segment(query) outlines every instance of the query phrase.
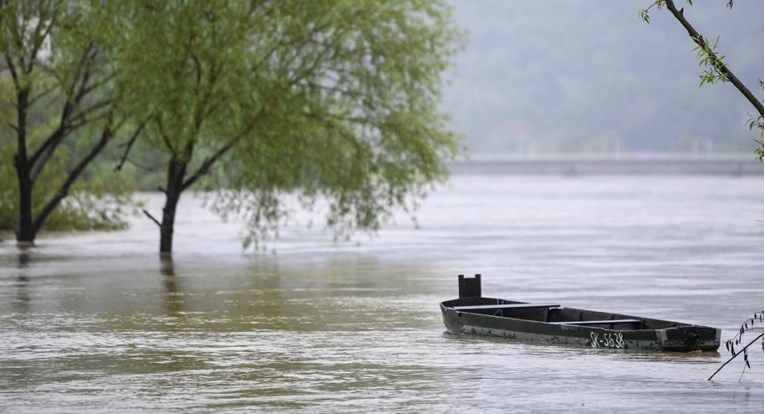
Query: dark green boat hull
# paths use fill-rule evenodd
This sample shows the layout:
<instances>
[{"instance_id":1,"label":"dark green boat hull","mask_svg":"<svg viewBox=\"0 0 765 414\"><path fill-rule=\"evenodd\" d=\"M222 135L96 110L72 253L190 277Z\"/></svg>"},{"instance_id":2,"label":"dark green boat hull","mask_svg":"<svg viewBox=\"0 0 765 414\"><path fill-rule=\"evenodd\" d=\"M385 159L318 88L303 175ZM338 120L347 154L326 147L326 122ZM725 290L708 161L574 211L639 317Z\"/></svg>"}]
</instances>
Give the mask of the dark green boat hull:
<instances>
[{"instance_id":1,"label":"dark green boat hull","mask_svg":"<svg viewBox=\"0 0 765 414\"><path fill-rule=\"evenodd\" d=\"M721 332L718 328L626 315L559 307L548 307L523 308L524 303L484 297L465 297L441 303L442 316L447 330L452 333L492 336L527 342L597 348L651 351L675 351L680 352L703 351L715 351L719 348ZM454 307L494 305L521 305L520 309L488 309L459 311ZM588 321L597 321L596 325L587 325Z\"/></svg>"}]
</instances>

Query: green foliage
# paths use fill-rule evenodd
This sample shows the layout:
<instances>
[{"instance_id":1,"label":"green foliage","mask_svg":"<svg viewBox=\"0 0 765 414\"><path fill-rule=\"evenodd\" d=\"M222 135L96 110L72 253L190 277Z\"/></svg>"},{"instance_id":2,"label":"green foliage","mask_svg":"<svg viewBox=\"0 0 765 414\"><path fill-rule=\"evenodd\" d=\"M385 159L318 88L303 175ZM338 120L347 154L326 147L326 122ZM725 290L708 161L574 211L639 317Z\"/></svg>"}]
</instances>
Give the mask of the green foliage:
<instances>
[{"instance_id":1,"label":"green foliage","mask_svg":"<svg viewBox=\"0 0 765 414\"><path fill-rule=\"evenodd\" d=\"M241 133L241 123L246 119L243 111L251 100L252 81L247 53L251 45L248 38L249 3L241 2L211 1L192 5L175 2L168 3L160 8L145 2L127 6L131 11L122 11L132 16L127 21L129 37L120 56L121 75L118 80L119 91L126 99L126 106L135 118L149 120L144 138L152 145L162 152L191 162L195 147Z\"/></svg>"},{"instance_id":2,"label":"green foliage","mask_svg":"<svg viewBox=\"0 0 765 414\"><path fill-rule=\"evenodd\" d=\"M713 44L710 44L700 37L695 37L694 41L696 45L692 51L696 52L699 60L699 65L704 69L700 76L700 87L707 83L710 84L718 82L724 82L728 80L727 75L720 71L720 66L726 57L718 53L717 48L719 41L719 35ZM666 0L655 0L648 8L639 10L640 17L645 23L650 24L650 10L655 7L658 11L666 6ZM693 5L692 0L685 0L689 5ZM727 6L732 9L732 2L729 2Z\"/></svg>"},{"instance_id":3,"label":"green foliage","mask_svg":"<svg viewBox=\"0 0 765 414\"><path fill-rule=\"evenodd\" d=\"M220 193L215 206L217 210L239 213L249 223L244 245L254 244L276 233L275 223L287 215L290 208L284 200L297 199L303 208L315 208L318 201L326 214L326 224L338 238L347 238L356 230L376 232L396 207L413 214L431 184L446 178L444 162L458 152L457 138L448 127L448 117L437 112L441 74L449 66L449 59L460 45L460 34L450 22L451 10L444 4L418 1L366 4L324 1L315 3L315 9L287 3L277 14L290 17L281 21L262 23L278 25L276 30L265 27L263 33L298 47L274 49L269 62L261 60L259 77L270 79L275 90L272 99L280 104L262 107L263 121L257 125L251 139L246 139L232 156L230 165L236 172L229 188Z\"/></svg>"},{"instance_id":4,"label":"green foliage","mask_svg":"<svg viewBox=\"0 0 765 414\"><path fill-rule=\"evenodd\" d=\"M0 133L0 170L3 186L0 227L6 230L20 225L26 241L32 241L39 230L124 228L126 193L131 190L124 181L94 174L99 168L86 169L108 140L117 134L126 119L115 108L111 84L116 71L109 56L116 44L103 20L109 9L97 1L38 1L7 0L0 2Z\"/></svg>"},{"instance_id":5,"label":"green foliage","mask_svg":"<svg viewBox=\"0 0 765 414\"><path fill-rule=\"evenodd\" d=\"M704 68L700 76L700 86L707 84L713 84L719 82L726 82L729 80L727 75L721 71L721 66L726 56L720 54L717 50L719 39L719 35L712 44L705 42L701 39L696 40L697 46L692 50L697 53L700 67Z\"/></svg>"},{"instance_id":6,"label":"green foliage","mask_svg":"<svg viewBox=\"0 0 765 414\"><path fill-rule=\"evenodd\" d=\"M655 7L657 10L661 10L665 4L665 0L655 0L650 6L645 9L639 10L639 16L646 24L650 24L650 10Z\"/></svg>"},{"instance_id":7,"label":"green foliage","mask_svg":"<svg viewBox=\"0 0 765 414\"><path fill-rule=\"evenodd\" d=\"M287 212L287 200L297 199L305 208L315 208L320 200L326 208L327 224L340 237L346 237L355 229L375 231L396 207L412 212L433 183L443 180L447 173L444 162L458 153L458 137L450 130L448 117L437 110L443 73L462 44L462 35L451 20L451 8L443 1L404 0L385 2L361 2L346 0L320 0L310 1L246 2L165 3L160 8L148 3L129 3L128 40L119 64L122 69L119 93L127 99L131 114L147 121L146 143L164 154L170 166L183 164L184 189L208 172L213 173L206 185L221 189L212 207L222 215L242 215L248 224L245 246L276 234L281 220Z\"/></svg>"},{"instance_id":8,"label":"green foliage","mask_svg":"<svg viewBox=\"0 0 765 414\"><path fill-rule=\"evenodd\" d=\"M678 10L674 8L673 0L656 0L648 9L642 10L641 15L646 23L650 22L648 15L649 9L655 6L660 10L665 4L675 17L685 28L696 45L695 50L699 59L699 65L704 68L700 78L700 85L731 81L737 89L761 112L757 118L751 116L747 123L751 131L756 127L760 129L760 137L754 141L759 144L754 154L761 162L763 158L763 116L762 103L759 99L754 97L744 85L740 83L724 63L725 56L721 55L716 49L719 42L719 36L712 44L696 31L683 15L683 9ZM726 349L733 354L731 358L719 367L707 380L711 380L723 367L743 353L744 369L751 368L748 357L748 348L758 340L764 338L762 333L742 348L736 348L741 346L744 334L752 330L762 330L763 319L765 312L761 311L756 313L742 325L738 334L726 342ZM727 6L730 10L733 6L733 0L729 0ZM691 6L692 0L686 0ZM762 348L765 349L765 341Z\"/></svg>"},{"instance_id":9,"label":"green foliage","mask_svg":"<svg viewBox=\"0 0 765 414\"><path fill-rule=\"evenodd\" d=\"M118 230L127 228L127 216L136 213L139 204L133 203L132 196L135 186L130 177L113 172L113 161L105 161L91 166L84 175L83 179L74 186L70 194L45 222L41 230L51 232L97 230ZM18 183L13 166L10 162L0 162L0 233L13 234L18 212ZM33 204L39 208L48 197L58 189L65 178L72 159L73 150L63 146L50 161L46 169L40 177L34 193ZM14 147L10 141L4 138L0 142L0 159L8 160L13 158Z\"/></svg>"},{"instance_id":10,"label":"green foliage","mask_svg":"<svg viewBox=\"0 0 765 414\"><path fill-rule=\"evenodd\" d=\"M765 155L763 145L765 141L763 138L763 136L765 129L765 125L763 125L763 116L753 117L750 114L747 124L750 130L759 129L760 133L760 137L753 140L758 144L758 148L755 151L755 155L758 160L763 161L763 156Z\"/></svg>"},{"instance_id":11,"label":"green foliage","mask_svg":"<svg viewBox=\"0 0 765 414\"><path fill-rule=\"evenodd\" d=\"M683 9L678 10L674 9L674 2L670 0L656 0L649 7L638 12L645 23L650 23L649 10L655 6L659 11L662 7L667 6L676 18L686 29L696 45L693 50L697 53L699 64L703 69L700 75L700 85L730 82L761 112L757 118L751 116L747 123L751 131L757 126L760 130L760 137L753 140L758 144L754 155L762 162L764 153L763 144L763 124L762 103L760 99L755 97L735 76L727 67L725 63L725 56L718 52L719 36L712 42L700 35L683 16ZM726 5L727 9L732 9L734 0L729 0ZM685 0L689 5L693 5L692 0Z\"/></svg>"},{"instance_id":12,"label":"green foliage","mask_svg":"<svg viewBox=\"0 0 765 414\"><path fill-rule=\"evenodd\" d=\"M723 61L726 57L718 53L717 48L719 41L719 36L716 38L715 42L711 44L699 36L694 38L694 42L697 46L692 50L697 53L699 64L704 70L700 75L701 80L700 85L709 84L728 81L727 75L720 70ZM655 7L658 11L667 5L666 0L655 0L648 8L639 10L640 17L645 23L650 24L650 10ZM693 5L692 0L685 0L689 5ZM727 8L732 8L732 1L727 4Z\"/></svg>"}]
</instances>

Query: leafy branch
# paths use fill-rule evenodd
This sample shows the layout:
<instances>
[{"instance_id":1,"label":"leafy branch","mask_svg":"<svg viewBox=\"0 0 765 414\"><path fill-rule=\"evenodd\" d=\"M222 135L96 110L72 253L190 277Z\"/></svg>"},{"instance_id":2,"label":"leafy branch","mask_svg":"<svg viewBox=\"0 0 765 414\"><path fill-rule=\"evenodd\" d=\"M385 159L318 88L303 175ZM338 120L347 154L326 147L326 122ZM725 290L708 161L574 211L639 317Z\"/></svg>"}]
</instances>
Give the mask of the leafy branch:
<instances>
[{"instance_id":1,"label":"leafy branch","mask_svg":"<svg viewBox=\"0 0 765 414\"><path fill-rule=\"evenodd\" d=\"M719 35L712 44L702 41L695 41L698 45L693 49L699 59L699 66L703 66L704 70L700 75L700 86L707 84L713 84L719 82L729 82L728 74L722 69L725 56L721 55L717 51L717 46L719 42Z\"/></svg>"},{"instance_id":2,"label":"leafy branch","mask_svg":"<svg viewBox=\"0 0 765 414\"><path fill-rule=\"evenodd\" d=\"M719 42L718 36L712 44L698 32L684 16L684 8L677 9L673 0L655 0L650 6L639 11L640 18L646 23L650 23L650 11L654 8L661 10L664 6L686 30L689 36L697 46L693 49L699 58L699 66L704 68L700 76L700 87L706 83L729 82L735 86L739 91L755 108L759 114L759 118L750 118L748 124L751 130L756 126L760 128L760 139L754 139L759 145L754 154L762 161L763 157L763 135L762 130L763 104L733 73L724 62L725 56L720 54L716 49ZM732 9L734 0L728 0L726 7ZM685 0L689 5L693 5L692 0Z\"/></svg>"},{"instance_id":3,"label":"leafy branch","mask_svg":"<svg viewBox=\"0 0 765 414\"><path fill-rule=\"evenodd\" d=\"M750 130L754 130L754 128L758 128L760 131L760 137L753 140L760 145L758 147L755 151L755 156L761 161L763 160L763 156L765 156L764 148L764 142L763 138L765 130L765 125L763 125L763 116L755 117L748 113L750 119L746 122Z\"/></svg>"},{"instance_id":4,"label":"leafy branch","mask_svg":"<svg viewBox=\"0 0 765 414\"><path fill-rule=\"evenodd\" d=\"M743 338L746 333L752 331L763 331L763 321L765 317L765 311L760 311L755 313L742 324L738 333L732 338L726 341L725 345L727 350L731 353L731 357L714 372L708 379L709 381L728 364L739 356L743 354L744 364L744 368L742 371L741 378L746 370L751 368L748 356L748 348L757 341L763 338L764 334L761 333L742 348L737 349L743 342ZM763 350L765 348L765 339L762 343Z\"/></svg>"}]
</instances>

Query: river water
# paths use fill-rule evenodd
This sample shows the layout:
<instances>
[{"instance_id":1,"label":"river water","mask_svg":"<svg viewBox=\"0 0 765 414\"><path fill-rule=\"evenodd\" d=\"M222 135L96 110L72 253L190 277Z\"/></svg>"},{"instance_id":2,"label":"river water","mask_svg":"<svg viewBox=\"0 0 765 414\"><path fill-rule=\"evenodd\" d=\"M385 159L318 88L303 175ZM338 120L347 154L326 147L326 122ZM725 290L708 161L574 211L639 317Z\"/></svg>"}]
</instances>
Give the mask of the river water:
<instances>
[{"instance_id":1,"label":"river water","mask_svg":"<svg viewBox=\"0 0 765 414\"><path fill-rule=\"evenodd\" d=\"M642 353L528 344L445 333L437 303L457 296L457 274L482 273L484 295L527 301L552 301L563 305L710 325L723 328L723 340L732 336L747 315L763 308L763 176L666 175L574 176L456 175L421 205L418 230L402 215L373 238L362 236L356 242L336 244L320 229L289 225L264 253L242 251L236 223L224 223L201 207L199 198L184 197L178 219L174 263L161 263L157 256L158 232L153 223L137 216L130 231L52 236L38 240L38 246L24 251L8 241L0 243L0 412L172 412L616 412L646 409L661 412L763 412L763 357L759 345L751 353L752 370L742 373L743 361L734 361L710 382L706 380L728 356L723 346L720 353ZM145 194L150 211L159 212L161 197Z\"/></svg>"}]
</instances>

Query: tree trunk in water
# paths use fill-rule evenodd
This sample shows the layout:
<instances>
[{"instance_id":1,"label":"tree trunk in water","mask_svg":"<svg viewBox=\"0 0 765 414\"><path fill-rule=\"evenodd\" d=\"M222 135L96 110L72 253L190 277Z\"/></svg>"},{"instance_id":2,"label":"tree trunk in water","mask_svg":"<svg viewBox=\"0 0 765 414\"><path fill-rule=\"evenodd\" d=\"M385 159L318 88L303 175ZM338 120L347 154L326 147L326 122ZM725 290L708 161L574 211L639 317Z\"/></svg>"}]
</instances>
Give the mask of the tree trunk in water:
<instances>
[{"instance_id":1,"label":"tree trunk in water","mask_svg":"<svg viewBox=\"0 0 765 414\"><path fill-rule=\"evenodd\" d=\"M172 251L174 224L175 216L178 202L184 189L183 187L187 164L179 160L174 156L169 162L166 191L166 201L163 210L162 221L160 227L160 256L172 256Z\"/></svg>"},{"instance_id":2,"label":"tree trunk in water","mask_svg":"<svg viewBox=\"0 0 765 414\"><path fill-rule=\"evenodd\" d=\"M18 182L19 200L19 208L16 226L16 239L19 244L33 244L37 231L34 227L32 211L32 201L33 187L34 183L31 177L31 166L28 159L26 136L26 123L29 91L26 88L17 92L17 152L14 158L14 166L16 170Z\"/></svg>"},{"instance_id":3,"label":"tree trunk in water","mask_svg":"<svg viewBox=\"0 0 765 414\"><path fill-rule=\"evenodd\" d=\"M17 172L19 191L19 205L18 220L16 228L16 239L19 244L33 244L37 232L34 226L32 214L32 194L33 184L29 177L28 169L17 165Z\"/></svg>"}]
</instances>

